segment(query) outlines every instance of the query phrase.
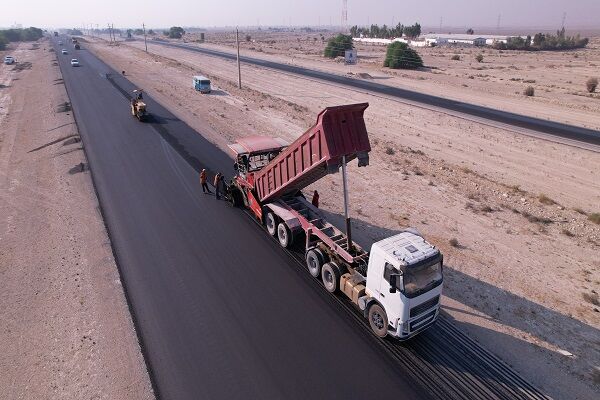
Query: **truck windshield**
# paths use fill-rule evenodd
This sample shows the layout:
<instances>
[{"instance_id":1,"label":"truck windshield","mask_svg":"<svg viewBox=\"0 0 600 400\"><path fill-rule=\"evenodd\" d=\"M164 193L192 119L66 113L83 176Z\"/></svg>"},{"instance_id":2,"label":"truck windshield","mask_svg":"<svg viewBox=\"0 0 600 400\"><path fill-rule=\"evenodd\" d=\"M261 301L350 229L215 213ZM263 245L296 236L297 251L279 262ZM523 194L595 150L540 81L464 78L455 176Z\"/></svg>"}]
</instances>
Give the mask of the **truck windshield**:
<instances>
[{"instance_id":1,"label":"truck windshield","mask_svg":"<svg viewBox=\"0 0 600 400\"><path fill-rule=\"evenodd\" d=\"M252 154L248 156L248 164L247 166L248 172L253 172L259 170L265 166L273 159L278 155L280 151L271 151L273 152L262 153L258 153Z\"/></svg>"},{"instance_id":2,"label":"truck windshield","mask_svg":"<svg viewBox=\"0 0 600 400\"><path fill-rule=\"evenodd\" d=\"M404 294L410 298L415 297L428 290L438 285L442 282L442 271L441 262L437 261L436 263L414 268L407 268L403 276L404 284Z\"/></svg>"}]
</instances>

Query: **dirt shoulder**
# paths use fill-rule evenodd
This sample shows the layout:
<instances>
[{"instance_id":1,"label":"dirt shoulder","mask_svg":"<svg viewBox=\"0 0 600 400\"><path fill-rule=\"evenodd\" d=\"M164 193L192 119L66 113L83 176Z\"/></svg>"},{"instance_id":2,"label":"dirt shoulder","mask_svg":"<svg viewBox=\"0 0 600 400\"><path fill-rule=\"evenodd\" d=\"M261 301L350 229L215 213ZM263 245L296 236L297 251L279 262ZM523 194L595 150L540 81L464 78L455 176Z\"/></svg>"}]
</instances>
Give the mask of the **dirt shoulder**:
<instances>
[{"instance_id":1,"label":"dirt shoulder","mask_svg":"<svg viewBox=\"0 0 600 400\"><path fill-rule=\"evenodd\" d=\"M153 393L103 221L76 126L68 104L68 99L57 64L55 53L50 51L47 40L34 44L21 44L15 52L19 61L18 68L2 66L0 79L0 113L0 296L0 388L3 397L13 399L36 399L45 398L68 399L154 399Z\"/></svg>"},{"instance_id":2,"label":"dirt shoulder","mask_svg":"<svg viewBox=\"0 0 600 400\"><path fill-rule=\"evenodd\" d=\"M597 296L600 289L600 266L597 256L600 246L600 225L593 222L600 200L600 158L597 153L524 136L341 87L243 64L244 90L237 89L235 62L162 46L149 46L150 55L139 49L137 43L109 46L102 41L85 45L117 70L125 70L131 80L222 149L237 137L258 134L294 139L313 123L318 112L326 106L369 101L365 116L373 148L369 168L350 167L350 200L356 235L365 244L413 226L444 251L446 264L445 308L467 332L519 370L522 374L556 398L596 398L600 390L595 368L600 365L598 346L600 315ZM306 191L319 190L322 207L334 221L342 210L340 175L330 175ZM192 89L191 76L199 74L211 77L215 93L203 96Z\"/></svg>"}]
</instances>

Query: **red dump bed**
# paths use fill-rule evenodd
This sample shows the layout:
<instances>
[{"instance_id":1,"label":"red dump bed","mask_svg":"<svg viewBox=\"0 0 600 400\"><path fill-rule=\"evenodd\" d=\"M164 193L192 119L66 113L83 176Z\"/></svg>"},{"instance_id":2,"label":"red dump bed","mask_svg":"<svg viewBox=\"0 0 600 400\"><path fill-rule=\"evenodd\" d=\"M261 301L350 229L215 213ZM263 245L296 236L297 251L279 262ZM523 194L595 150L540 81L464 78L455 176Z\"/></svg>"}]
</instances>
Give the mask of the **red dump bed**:
<instances>
[{"instance_id":1,"label":"red dump bed","mask_svg":"<svg viewBox=\"0 0 600 400\"><path fill-rule=\"evenodd\" d=\"M288 194L292 194L320 179L328 173L337 172L341 166L342 156L346 156L346 162L359 157L359 166L368 165L368 153L371 149L363 116L364 110L368 107L368 103L362 103L326 108L318 115L316 124L309 129L268 164L254 174L255 186L259 202L267 202Z\"/></svg>"}]
</instances>

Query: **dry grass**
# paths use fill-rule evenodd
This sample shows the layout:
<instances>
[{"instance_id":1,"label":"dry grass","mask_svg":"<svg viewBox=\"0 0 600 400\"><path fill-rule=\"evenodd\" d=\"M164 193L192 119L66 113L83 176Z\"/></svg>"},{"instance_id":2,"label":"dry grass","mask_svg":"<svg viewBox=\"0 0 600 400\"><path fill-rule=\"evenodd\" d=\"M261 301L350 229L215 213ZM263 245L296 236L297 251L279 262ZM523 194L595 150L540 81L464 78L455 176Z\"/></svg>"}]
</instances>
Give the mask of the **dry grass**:
<instances>
[{"instance_id":1,"label":"dry grass","mask_svg":"<svg viewBox=\"0 0 600 400\"><path fill-rule=\"evenodd\" d=\"M565 228L564 227L561 231L562 234L569 237L573 237L575 236L572 232Z\"/></svg>"},{"instance_id":2,"label":"dry grass","mask_svg":"<svg viewBox=\"0 0 600 400\"><path fill-rule=\"evenodd\" d=\"M588 215L588 220L596 224L600 224L600 213L593 213Z\"/></svg>"},{"instance_id":3,"label":"dry grass","mask_svg":"<svg viewBox=\"0 0 600 400\"><path fill-rule=\"evenodd\" d=\"M597 293L595 292L591 292L593 293L583 293L583 299L589 303L590 303L596 306L600 306L600 299Z\"/></svg>"},{"instance_id":4,"label":"dry grass","mask_svg":"<svg viewBox=\"0 0 600 400\"><path fill-rule=\"evenodd\" d=\"M457 248L461 247L460 246L458 239L454 238L451 238L449 241L449 243L452 247Z\"/></svg>"},{"instance_id":5,"label":"dry grass","mask_svg":"<svg viewBox=\"0 0 600 400\"><path fill-rule=\"evenodd\" d=\"M549 224L553 222L551 219L544 217L540 217L530 214L532 213L526 212L522 212L522 215L529 221L533 223Z\"/></svg>"},{"instance_id":6,"label":"dry grass","mask_svg":"<svg viewBox=\"0 0 600 400\"><path fill-rule=\"evenodd\" d=\"M543 193L538 196L538 201L539 199L540 203L547 205L553 205L557 203L555 201L544 194Z\"/></svg>"},{"instance_id":7,"label":"dry grass","mask_svg":"<svg viewBox=\"0 0 600 400\"><path fill-rule=\"evenodd\" d=\"M583 209L579 208L574 208L573 210L578 213L584 215L588 215Z\"/></svg>"},{"instance_id":8,"label":"dry grass","mask_svg":"<svg viewBox=\"0 0 600 400\"><path fill-rule=\"evenodd\" d=\"M393 155L395 154L395 150L394 149L390 147L386 147L385 152L388 155Z\"/></svg>"}]
</instances>

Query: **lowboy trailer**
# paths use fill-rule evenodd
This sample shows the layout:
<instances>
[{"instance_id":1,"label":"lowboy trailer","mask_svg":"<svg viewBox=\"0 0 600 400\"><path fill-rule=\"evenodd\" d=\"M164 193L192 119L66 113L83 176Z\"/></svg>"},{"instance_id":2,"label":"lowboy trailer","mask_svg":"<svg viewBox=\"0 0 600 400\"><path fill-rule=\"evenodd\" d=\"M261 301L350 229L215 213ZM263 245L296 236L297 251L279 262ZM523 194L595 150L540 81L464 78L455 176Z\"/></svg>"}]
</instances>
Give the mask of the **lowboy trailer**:
<instances>
[{"instance_id":1,"label":"lowboy trailer","mask_svg":"<svg viewBox=\"0 0 600 400\"><path fill-rule=\"evenodd\" d=\"M307 270L314 278L321 279L327 291L343 293L361 310L376 335L383 338L388 335L404 340L421 332L436 321L439 311L443 277L443 254L414 231L407 230L372 244L369 253L352 241L350 219L348 215L348 198L346 164L357 158L359 167L369 165L370 145L363 115L368 103L325 108L318 116L316 123L290 145L281 140L258 136L242 138L228 147L234 152L236 175L228 189L229 198L234 206L246 207L286 249L303 238ZM301 190L328 174L337 172L342 169L346 228L345 233L327 221L319 210L303 197Z\"/></svg>"}]
</instances>

